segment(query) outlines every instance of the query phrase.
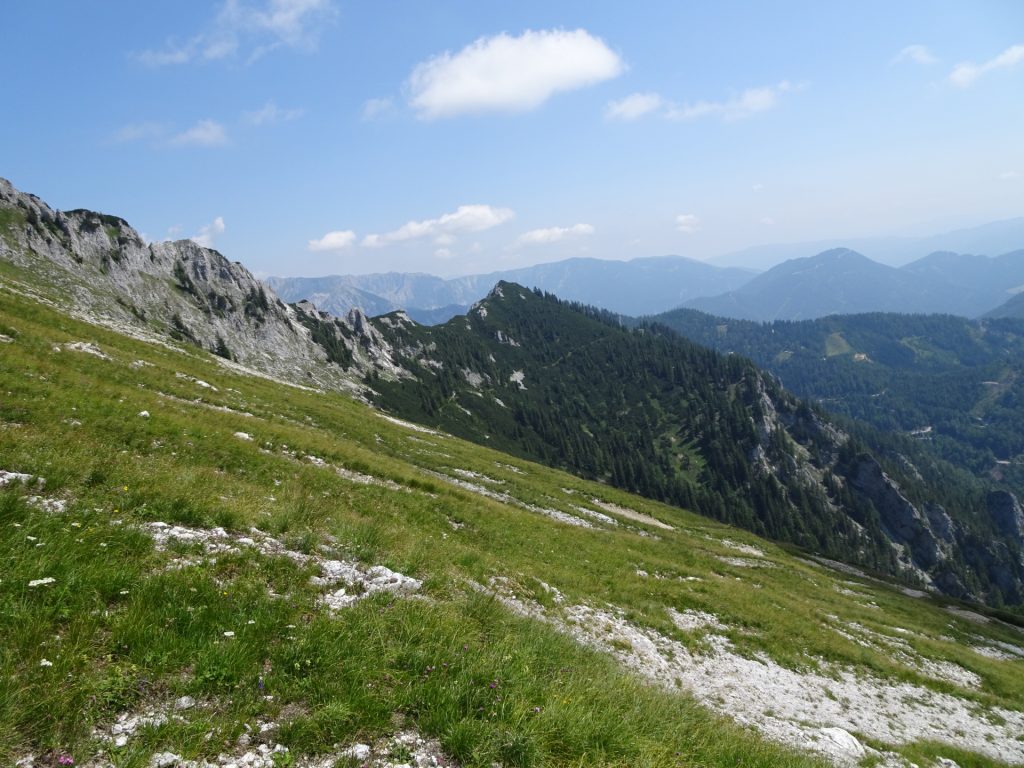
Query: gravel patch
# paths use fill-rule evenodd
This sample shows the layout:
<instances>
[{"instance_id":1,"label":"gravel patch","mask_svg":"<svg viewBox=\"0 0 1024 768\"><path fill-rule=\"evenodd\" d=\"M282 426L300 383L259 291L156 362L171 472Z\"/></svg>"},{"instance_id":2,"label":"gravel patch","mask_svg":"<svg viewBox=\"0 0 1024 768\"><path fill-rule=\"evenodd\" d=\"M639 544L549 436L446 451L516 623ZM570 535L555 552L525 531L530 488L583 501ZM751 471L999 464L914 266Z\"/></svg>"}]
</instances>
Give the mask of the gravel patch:
<instances>
[{"instance_id":1,"label":"gravel patch","mask_svg":"<svg viewBox=\"0 0 1024 768\"><path fill-rule=\"evenodd\" d=\"M311 584L327 589L319 599L319 603L332 611L340 610L381 591L407 595L418 591L422 585L421 581L379 565L368 567L349 561L331 559L315 554L307 554L288 549L278 540L254 528L248 536L228 533L224 528L200 529L154 522L143 527L153 537L157 551L165 551L173 541L201 545L206 557L239 552L246 548L253 549L266 556L287 558L301 565L315 565L321 572L320 576L311 577ZM171 568L179 568L198 565L201 561L185 557L172 559Z\"/></svg>"},{"instance_id":2,"label":"gravel patch","mask_svg":"<svg viewBox=\"0 0 1024 768\"><path fill-rule=\"evenodd\" d=\"M591 498L590 503L611 514L626 518L633 521L642 523L665 530L675 530L672 526L665 523L649 515L608 502L603 501L596 498Z\"/></svg>"},{"instance_id":3,"label":"gravel patch","mask_svg":"<svg viewBox=\"0 0 1024 768\"><path fill-rule=\"evenodd\" d=\"M670 689L685 688L707 706L779 742L820 753L839 765L853 766L866 756L876 755L886 763L900 764L893 754L879 754L859 741L852 733L868 733L881 742L896 745L925 740L944 742L1013 764L1024 762L1024 742L1017 738L1024 730L1024 713L997 707L988 708L950 694L937 692L920 685L884 679L860 669L808 657L807 670L786 669L762 653L748 658L736 652L728 639L712 632L705 636L710 651L693 655L684 645L653 630L629 623L620 609L575 605L548 611L536 603L520 599L502 582L491 585L496 598L518 614L546 621L583 644L614 655L624 665L649 680ZM677 612L671 617L685 628L717 629L722 624L715 616L698 612Z\"/></svg>"}]
</instances>

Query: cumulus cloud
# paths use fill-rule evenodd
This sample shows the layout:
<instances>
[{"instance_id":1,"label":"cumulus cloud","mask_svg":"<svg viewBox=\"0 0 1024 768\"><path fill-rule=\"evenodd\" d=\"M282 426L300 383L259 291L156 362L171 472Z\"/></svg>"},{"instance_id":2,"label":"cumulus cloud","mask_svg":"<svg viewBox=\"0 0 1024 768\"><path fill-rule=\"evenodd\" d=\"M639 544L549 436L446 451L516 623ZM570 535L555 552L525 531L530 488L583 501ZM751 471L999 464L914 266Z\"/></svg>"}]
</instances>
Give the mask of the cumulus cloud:
<instances>
[{"instance_id":1,"label":"cumulus cloud","mask_svg":"<svg viewBox=\"0 0 1024 768\"><path fill-rule=\"evenodd\" d=\"M322 252L343 250L352 246L356 239L356 234L350 230L332 231L327 233L321 238L308 241L308 250L315 252Z\"/></svg>"},{"instance_id":2,"label":"cumulus cloud","mask_svg":"<svg viewBox=\"0 0 1024 768\"><path fill-rule=\"evenodd\" d=\"M609 102L606 108L605 114L608 119L634 120L644 115L662 108L663 98L657 93L649 92L647 93L634 93L621 100Z\"/></svg>"},{"instance_id":3,"label":"cumulus cloud","mask_svg":"<svg viewBox=\"0 0 1024 768\"><path fill-rule=\"evenodd\" d=\"M700 220L698 216L693 214L681 214L676 217L676 229L681 232L688 234L696 233L700 228Z\"/></svg>"},{"instance_id":4,"label":"cumulus cloud","mask_svg":"<svg viewBox=\"0 0 1024 768\"><path fill-rule=\"evenodd\" d=\"M285 122L297 119L303 115L304 111L300 109L283 109L278 107L274 101L268 101L263 107L258 110L244 113L243 118L248 124L256 126L281 122Z\"/></svg>"},{"instance_id":5,"label":"cumulus cloud","mask_svg":"<svg viewBox=\"0 0 1024 768\"><path fill-rule=\"evenodd\" d=\"M1024 61L1024 45L1019 44L1010 47L995 57L981 64L976 64L972 62L959 63L950 73L949 79L952 84L958 87L965 88L971 86L979 77L992 71L1014 67Z\"/></svg>"},{"instance_id":6,"label":"cumulus cloud","mask_svg":"<svg viewBox=\"0 0 1024 768\"><path fill-rule=\"evenodd\" d=\"M198 245L207 248L212 248L216 240L225 230L225 225L223 217L218 216L209 224L201 228L198 234L189 238Z\"/></svg>"},{"instance_id":7,"label":"cumulus cloud","mask_svg":"<svg viewBox=\"0 0 1024 768\"><path fill-rule=\"evenodd\" d=\"M332 0L266 0L260 4L243 0L224 0L214 18L201 30L183 42L168 40L163 47L136 52L133 56L143 64L155 67L185 64L194 61L212 61L243 54L251 61L281 47L315 49L319 31L324 24L332 19L335 13Z\"/></svg>"},{"instance_id":8,"label":"cumulus cloud","mask_svg":"<svg viewBox=\"0 0 1024 768\"><path fill-rule=\"evenodd\" d=\"M727 121L741 120L761 112L767 111L777 106L780 96L795 89L789 81L782 81L777 84L744 90L738 97L722 101L701 101L674 106L667 110L666 117L673 120L690 121L707 117L719 117Z\"/></svg>"},{"instance_id":9,"label":"cumulus cloud","mask_svg":"<svg viewBox=\"0 0 1024 768\"><path fill-rule=\"evenodd\" d=\"M211 147L227 144L227 134L223 125L213 120L201 120L192 127L171 137L169 144L176 146L188 146Z\"/></svg>"},{"instance_id":10,"label":"cumulus cloud","mask_svg":"<svg viewBox=\"0 0 1024 768\"><path fill-rule=\"evenodd\" d=\"M894 65L907 61L911 61L918 64L927 65L936 63L937 59L926 46L918 44L905 46L893 59L889 62Z\"/></svg>"},{"instance_id":11,"label":"cumulus cloud","mask_svg":"<svg viewBox=\"0 0 1024 768\"><path fill-rule=\"evenodd\" d=\"M581 223L567 227L556 227L541 228L528 231L519 236L516 241L516 245L539 245L548 244L570 239L592 235L596 229L590 224Z\"/></svg>"},{"instance_id":12,"label":"cumulus cloud","mask_svg":"<svg viewBox=\"0 0 1024 768\"><path fill-rule=\"evenodd\" d=\"M619 56L600 39L582 30L529 30L516 37L503 33L492 37L482 37L456 53L446 52L421 63L415 67L407 82L410 103L421 119L435 119L488 111L510 112L527 111L538 107L556 93L586 87L617 76L626 68Z\"/></svg>"},{"instance_id":13,"label":"cumulus cloud","mask_svg":"<svg viewBox=\"0 0 1024 768\"><path fill-rule=\"evenodd\" d=\"M370 234L363 238L362 245L366 247L381 247L389 244L429 237L439 238L441 244L454 242L454 236L461 233L478 232L493 228L510 220L515 216L511 209L476 204L459 206L454 212L447 213L437 218L417 221L410 221L394 231L383 234Z\"/></svg>"}]
</instances>

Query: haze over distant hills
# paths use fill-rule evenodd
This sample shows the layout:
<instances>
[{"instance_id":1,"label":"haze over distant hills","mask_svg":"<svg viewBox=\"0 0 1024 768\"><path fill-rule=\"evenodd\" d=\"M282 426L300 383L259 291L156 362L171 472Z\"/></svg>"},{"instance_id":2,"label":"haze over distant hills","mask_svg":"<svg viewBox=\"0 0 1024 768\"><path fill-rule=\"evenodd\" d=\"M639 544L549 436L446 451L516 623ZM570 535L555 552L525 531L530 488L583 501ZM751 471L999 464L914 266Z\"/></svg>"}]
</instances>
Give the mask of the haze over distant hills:
<instances>
[{"instance_id":1,"label":"haze over distant hills","mask_svg":"<svg viewBox=\"0 0 1024 768\"><path fill-rule=\"evenodd\" d=\"M842 247L857 251L882 264L898 267L908 264L924 255L938 251L979 254L991 256L1008 252L1021 247L1024 242L1024 217L1017 217L935 235L916 237L896 237L832 238L815 241L754 246L712 258L708 263L720 266L738 267L762 271L788 260Z\"/></svg>"},{"instance_id":2,"label":"haze over distant hills","mask_svg":"<svg viewBox=\"0 0 1024 768\"><path fill-rule=\"evenodd\" d=\"M299 278L270 277L265 281L286 301L310 300L323 310L339 316L358 306L371 316L403 308L418 322L439 323L466 311L472 303L484 297L497 282L504 280L542 289L569 300L582 302L625 314L635 315L663 311L679 306L690 299L734 290L749 281L755 273L745 269L720 267L680 256L664 256L621 261L578 258L500 272L446 279L424 274L397 273Z\"/></svg>"},{"instance_id":3,"label":"haze over distant hills","mask_svg":"<svg viewBox=\"0 0 1024 768\"><path fill-rule=\"evenodd\" d=\"M691 300L684 306L724 317L763 321L812 319L828 315L870 312L940 313L977 317L994 309L1024 288L1024 249L993 258L944 252L937 252L899 268L882 265L851 249L834 249L814 256L787 261L754 278L737 290L718 296Z\"/></svg>"}]
</instances>

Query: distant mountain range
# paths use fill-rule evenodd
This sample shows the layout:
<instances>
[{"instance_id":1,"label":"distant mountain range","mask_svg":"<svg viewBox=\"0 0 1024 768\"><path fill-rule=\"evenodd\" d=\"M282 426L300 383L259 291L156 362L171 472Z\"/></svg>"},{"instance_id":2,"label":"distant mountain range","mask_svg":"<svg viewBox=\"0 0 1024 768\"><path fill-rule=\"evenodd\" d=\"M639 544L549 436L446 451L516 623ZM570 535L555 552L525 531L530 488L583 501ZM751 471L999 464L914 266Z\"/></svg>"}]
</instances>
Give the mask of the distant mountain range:
<instances>
[{"instance_id":1,"label":"distant mountain range","mask_svg":"<svg viewBox=\"0 0 1024 768\"><path fill-rule=\"evenodd\" d=\"M324 311L340 316L355 306L372 316L403 308L418 323L437 324L465 312L471 304L483 298L497 282L505 280L556 294L565 299L597 306L622 314L637 315L670 310L691 299L731 291L747 283L756 273L744 269L720 267L678 256L664 256L623 261L577 258L512 270L447 279L424 274L397 273L319 277L268 278L265 282L287 302L308 300Z\"/></svg>"},{"instance_id":2,"label":"distant mountain range","mask_svg":"<svg viewBox=\"0 0 1024 768\"><path fill-rule=\"evenodd\" d=\"M1019 217L968 228L960 229L941 234L921 237L890 237L840 238L796 243L755 246L710 259L709 263L719 266L740 267L762 272L788 260L840 247L850 248L866 255L874 261L891 266L904 266L926 254L938 251L979 254L991 256L1008 252L1021 247L1024 242L1024 217Z\"/></svg>"},{"instance_id":3,"label":"distant mountain range","mask_svg":"<svg viewBox=\"0 0 1024 768\"><path fill-rule=\"evenodd\" d=\"M719 316L760 321L813 319L833 314L851 314L869 312L937 313L976 317L993 310L1024 289L1024 249L993 258L944 252L937 252L899 268L883 265L849 249L834 249L814 256L787 261L755 277L738 289L718 296L691 300L684 306Z\"/></svg>"}]
</instances>

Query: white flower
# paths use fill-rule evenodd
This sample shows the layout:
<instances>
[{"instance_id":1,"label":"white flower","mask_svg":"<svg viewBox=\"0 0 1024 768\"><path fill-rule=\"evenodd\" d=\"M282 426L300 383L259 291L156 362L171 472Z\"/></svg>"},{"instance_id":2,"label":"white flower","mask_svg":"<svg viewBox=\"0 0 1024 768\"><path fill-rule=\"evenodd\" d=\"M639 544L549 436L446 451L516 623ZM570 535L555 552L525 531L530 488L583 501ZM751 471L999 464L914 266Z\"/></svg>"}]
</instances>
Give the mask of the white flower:
<instances>
[{"instance_id":1,"label":"white flower","mask_svg":"<svg viewBox=\"0 0 1024 768\"><path fill-rule=\"evenodd\" d=\"M232 631L225 631L223 634L224 637L226 637L230 638L235 636L235 633Z\"/></svg>"},{"instance_id":2,"label":"white flower","mask_svg":"<svg viewBox=\"0 0 1024 768\"><path fill-rule=\"evenodd\" d=\"M43 667L51 667L53 666L53 662L52 662L47 659L44 658L40 660L40 666Z\"/></svg>"},{"instance_id":3,"label":"white flower","mask_svg":"<svg viewBox=\"0 0 1024 768\"><path fill-rule=\"evenodd\" d=\"M46 585L56 582L56 579L52 577L44 577L44 578L33 580L28 583L29 588Z\"/></svg>"}]
</instances>

